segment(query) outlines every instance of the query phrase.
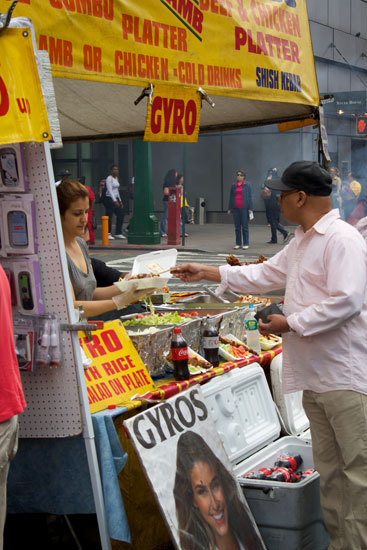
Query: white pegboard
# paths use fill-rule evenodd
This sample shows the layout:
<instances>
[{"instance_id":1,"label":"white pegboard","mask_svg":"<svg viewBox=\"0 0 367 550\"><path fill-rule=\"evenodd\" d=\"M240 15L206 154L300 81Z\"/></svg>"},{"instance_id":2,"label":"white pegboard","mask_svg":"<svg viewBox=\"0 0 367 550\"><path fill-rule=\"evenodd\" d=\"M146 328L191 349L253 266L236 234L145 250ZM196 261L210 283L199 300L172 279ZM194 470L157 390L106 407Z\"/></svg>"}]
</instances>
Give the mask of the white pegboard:
<instances>
[{"instance_id":1,"label":"white pegboard","mask_svg":"<svg viewBox=\"0 0 367 550\"><path fill-rule=\"evenodd\" d=\"M20 417L20 436L28 438L60 438L80 434L83 430L78 381L73 345L73 337L71 333L63 332L63 358L62 367L38 368L32 373L22 372L22 380L27 406L26 410ZM67 304L67 291L70 299L70 289L66 290L65 283L67 272L66 261L61 259L64 252L63 239L60 223L57 219L58 207L50 155L44 144L30 143L25 146L26 167L30 186L29 192L34 195L36 214L36 223L38 246L38 256L40 268L45 312L55 314L62 323L70 323L69 313L70 309Z\"/></svg>"}]
</instances>

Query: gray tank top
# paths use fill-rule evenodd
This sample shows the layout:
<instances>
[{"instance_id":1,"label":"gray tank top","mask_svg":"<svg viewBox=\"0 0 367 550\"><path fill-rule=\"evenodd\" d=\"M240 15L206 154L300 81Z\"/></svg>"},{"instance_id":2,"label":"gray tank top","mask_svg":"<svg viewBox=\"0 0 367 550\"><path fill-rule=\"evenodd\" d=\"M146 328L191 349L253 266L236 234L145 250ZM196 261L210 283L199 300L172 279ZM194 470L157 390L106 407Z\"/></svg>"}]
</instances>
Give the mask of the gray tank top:
<instances>
[{"instance_id":1,"label":"gray tank top","mask_svg":"<svg viewBox=\"0 0 367 550\"><path fill-rule=\"evenodd\" d=\"M82 251L88 267L88 273L86 274L80 270L69 256L67 253L67 257L69 274L76 300L81 301L91 301L97 285L90 259L87 246L83 238L77 237L77 241Z\"/></svg>"}]
</instances>

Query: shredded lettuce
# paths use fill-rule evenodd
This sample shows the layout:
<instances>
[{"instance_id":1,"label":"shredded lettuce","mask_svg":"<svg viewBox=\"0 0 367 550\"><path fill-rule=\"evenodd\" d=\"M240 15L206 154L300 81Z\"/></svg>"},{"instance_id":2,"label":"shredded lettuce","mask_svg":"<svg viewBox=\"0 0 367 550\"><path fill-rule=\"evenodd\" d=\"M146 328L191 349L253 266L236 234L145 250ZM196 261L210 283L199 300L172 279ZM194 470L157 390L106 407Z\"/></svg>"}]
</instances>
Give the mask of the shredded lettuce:
<instances>
[{"instance_id":1,"label":"shredded lettuce","mask_svg":"<svg viewBox=\"0 0 367 550\"><path fill-rule=\"evenodd\" d=\"M168 312L160 315L156 314L145 315L141 318L134 318L124 321L123 325L127 326L140 325L163 325L178 324L186 322L189 320L187 317L181 317L176 310L174 313Z\"/></svg>"}]
</instances>

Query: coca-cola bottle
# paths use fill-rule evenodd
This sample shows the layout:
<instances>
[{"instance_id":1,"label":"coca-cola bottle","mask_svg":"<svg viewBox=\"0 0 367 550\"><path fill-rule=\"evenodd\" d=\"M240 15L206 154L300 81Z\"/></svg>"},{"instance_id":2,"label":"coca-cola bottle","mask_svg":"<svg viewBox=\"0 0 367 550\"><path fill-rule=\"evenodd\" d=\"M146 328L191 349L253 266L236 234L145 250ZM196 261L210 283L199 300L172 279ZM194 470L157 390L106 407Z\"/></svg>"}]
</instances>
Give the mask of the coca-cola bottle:
<instances>
[{"instance_id":1,"label":"coca-cola bottle","mask_svg":"<svg viewBox=\"0 0 367 550\"><path fill-rule=\"evenodd\" d=\"M219 365L219 337L218 332L215 325L215 320L207 316L205 322L204 329L202 337L202 346L204 354L205 359L209 362L215 367Z\"/></svg>"},{"instance_id":2,"label":"coca-cola bottle","mask_svg":"<svg viewBox=\"0 0 367 550\"><path fill-rule=\"evenodd\" d=\"M295 471L302 464L303 460L301 456L302 455L287 456L289 455L283 455L279 457L275 463L275 466L280 467L288 468L292 468Z\"/></svg>"},{"instance_id":3,"label":"coca-cola bottle","mask_svg":"<svg viewBox=\"0 0 367 550\"><path fill-rule=\"evenodd\" d=\"M173 331L173 335L171 343L171 350L172 360L174 368L174 376L176 380L186 380L190 378L190 372L188 366L188 360L189 358L187 344L182 335L182 331L180 327L175 327Z\"/></svg>"},{"instance_id":4,"label":"coca-cola bottle","mask_svg":"<svg viewBox=\"0 0 367 550\"><path fill-rule=\"evenodd\" d=\"M267 478L271 480L290 483L292 480L293 469L280 467L275 469L273 473Z\"/></svg>"},{"instance_id":5,"label":"coca-cola bottle","mask_svg":"<svg viewBox=\"0 0 367 550\"><path fill-rule=\"evenodd\" d=\"M271 475L274 470L273 468L261 468L256 471L252 471L242 475L242 477L249 479L265 480L266 479Z\"/></svg>"},{"instance_id":6,"label":"coca-cola bottle","mask_svg":"<svg viewBox=\"0 0 367 550\"><path fill-rule=\"evenodd\" d=\"M304 479L313 474L316 470L314 469L309 469L307 470L306 470L302 472L302 476L300 476Z\"/></svg>"}]
</instances>

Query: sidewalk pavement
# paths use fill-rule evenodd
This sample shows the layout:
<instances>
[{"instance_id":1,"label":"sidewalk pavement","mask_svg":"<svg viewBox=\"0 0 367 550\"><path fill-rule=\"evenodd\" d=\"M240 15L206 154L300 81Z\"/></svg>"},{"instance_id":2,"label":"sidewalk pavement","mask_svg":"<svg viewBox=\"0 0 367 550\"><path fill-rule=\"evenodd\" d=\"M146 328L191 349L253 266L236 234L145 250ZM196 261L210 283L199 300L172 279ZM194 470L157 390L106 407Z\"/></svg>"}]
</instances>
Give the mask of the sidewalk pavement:
<instances>
[{"instance_id":1,"label":"sidewalk pavement","mask_svg":"<svg viewBox=\"0 0 367 550\"><path fill-rule=\"evenodd\" d=\"M153 245L145 244L129 244L128 239L120 240L110 240L108 246L102 246L101 235L101 231L99 227L96 232L96 245L90 245L90 251L91 255L103 255L105 262L110 260L104 256L115 256L118 254L125 257L132 256L149 251L165 249L173 247L180 251L203 251L215 253L223 253L227 254L232 253L240 257L262 254L267 257L272 256L283 248L283 236L278 233L278 244L267 244L271 237L270 227L263 225L254 225L250 224L250 244L247 250L240 249L234 250L235 241L234 224L212 224L201 225L187 224L185 230L189 235L185 240L185 245L167 245L167 237L161 238L161 243ZM293 234L295 227L285 227L289 233Z\"/></svg>"}]
</instances>

